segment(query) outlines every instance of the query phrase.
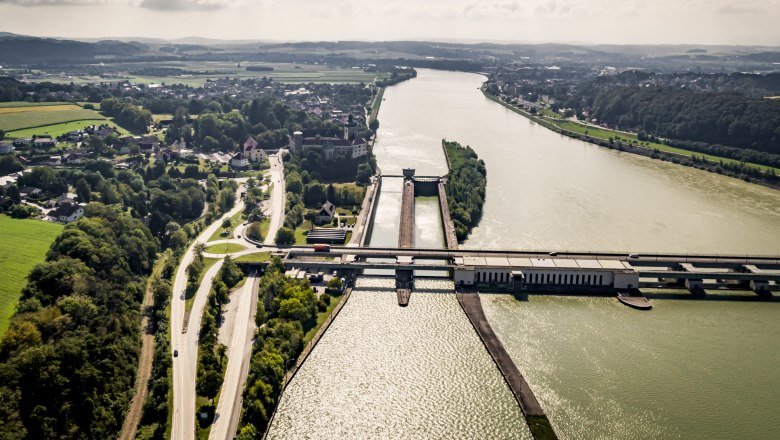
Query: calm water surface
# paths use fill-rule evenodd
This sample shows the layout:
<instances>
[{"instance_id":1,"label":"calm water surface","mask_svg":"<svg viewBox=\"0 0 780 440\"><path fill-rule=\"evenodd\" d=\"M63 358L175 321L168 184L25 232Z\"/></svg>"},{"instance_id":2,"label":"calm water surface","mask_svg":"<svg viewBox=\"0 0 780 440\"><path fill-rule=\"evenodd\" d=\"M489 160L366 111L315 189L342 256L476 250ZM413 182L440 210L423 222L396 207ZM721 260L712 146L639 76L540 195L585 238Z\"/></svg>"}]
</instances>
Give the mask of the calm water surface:
<instances>
[{"instance_id":1,"label":"calm water surface","mask_svg":"<svg viewBox=\"0 0 780 440\"><path fill-rule=\"evenodd\" d=\"M384 174L399 174L403 167L415 167L419 175L447 173L440 142L443 137L471 145L486 162L489 177L483 219L464 246L470 248L524 248L780 254L780 192L705 172L609 150L558 135L484 98L477 88L485 78L471 74L420 70L418 78L387 89L379 116L382 126L374 153ZM644 314L619 305L614 299L534 296L523 302L507 295L483 295L483 306L492 326L535 391L561 439L702 438L777 438L780 425L775 415L780 405L780 343L780 304L724 301L654 300L655 309ZM397 307L391 279L365 278L285 393L271 431L271 438L527 438L528 434L516 404L451 293L415 292L407 309ZM377 208L377 221L370 242L374 246L397 245L401 179L385 179ZM435 204L417 200L416 240L420 246L441 247L441 229ZM427 281L433 289L451 289L451 283Z\"/></svg>"},{"instance_id":2,"label":"calm water surface","mask_svg":"<svg viewBox=\"0 0 780 440\"><path fill-rule=\"evenodd\" d=\"M417 280L409 306L401 309L397 304L393 278L359 278L350 299L284 393L268 437L275 439L345 439L350 438L427 439L434 438L529 439L530 435L517 404L451 292L453 288L451 280Z\"/></svg>"}]
</instances>

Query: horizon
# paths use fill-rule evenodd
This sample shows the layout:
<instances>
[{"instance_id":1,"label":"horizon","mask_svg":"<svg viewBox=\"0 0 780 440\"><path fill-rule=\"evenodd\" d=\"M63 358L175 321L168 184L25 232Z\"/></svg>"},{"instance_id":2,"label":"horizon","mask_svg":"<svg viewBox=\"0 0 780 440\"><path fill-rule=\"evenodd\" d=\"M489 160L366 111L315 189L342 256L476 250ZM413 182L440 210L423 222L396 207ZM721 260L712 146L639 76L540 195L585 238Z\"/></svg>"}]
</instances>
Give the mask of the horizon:
<instances>
[{"instance_id":1,"label":"horizon","mask_svg":"<svg viewBox=\"0 0 780 440\"><path fill-rule=\"evenodd\" d=\"M582 0L499 0L489 3L465 0L452 4L446 0L428 0L422 3L405 0L344 0L330 6L308 0L250 2L243 0L0 0L0 12L5 18L4 31L16 34L64 39L106 39L145 38L165 40L196 38L230 41L265 42L342 41L410 41L510 44L626 45L696 45L719 46L780 46L780 33L776 29L775 17L780 16L780 0L733 2L729 0L675 2L664 0L651 4L613 0L586 1ZM194 36L193 29L203 30L201 35ZM84 21L84 25L74 25L74 20ZM395 27L383 23L403 23Z\"/></svg>"}]
</instances>

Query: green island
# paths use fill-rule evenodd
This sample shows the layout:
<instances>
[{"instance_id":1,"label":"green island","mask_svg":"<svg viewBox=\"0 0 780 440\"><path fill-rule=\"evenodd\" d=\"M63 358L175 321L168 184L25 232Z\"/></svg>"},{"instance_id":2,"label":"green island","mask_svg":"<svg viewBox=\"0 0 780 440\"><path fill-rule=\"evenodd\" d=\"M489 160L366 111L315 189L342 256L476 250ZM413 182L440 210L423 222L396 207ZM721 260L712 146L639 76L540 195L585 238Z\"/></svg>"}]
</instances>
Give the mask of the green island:
<instances>
[{"instance_id":1,"label":"green island","mask_svg":"<svg viewBox=\"0 0 780 440\"><path fill-rule=\"evenodd\" d=\"M473 227L477 225L481 217L484 202L487 181L486 177L487 171L484 163L470 146L463 146L457 142L443 140L442 143L447 159L450 170L447 175L447 183L445 187L449 211L454 224L457 238L460 242L465 240Z\"/></svg>"}]
</instances>

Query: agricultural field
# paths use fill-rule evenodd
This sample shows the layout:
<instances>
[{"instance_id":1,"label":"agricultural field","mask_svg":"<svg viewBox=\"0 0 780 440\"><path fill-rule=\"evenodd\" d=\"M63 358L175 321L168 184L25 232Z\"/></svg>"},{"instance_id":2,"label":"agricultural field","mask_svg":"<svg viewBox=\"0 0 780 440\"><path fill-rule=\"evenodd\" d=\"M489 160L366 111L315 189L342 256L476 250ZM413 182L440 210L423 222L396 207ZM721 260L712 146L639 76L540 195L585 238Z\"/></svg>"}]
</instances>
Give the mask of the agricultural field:
<instances>
[{"instance_id":1,"label":"agricultural field","mask_svg":"<svg viewBox=\"0 0 780 440\"><path fill-rule=\"evenodd\" d=\"M19 102L0 103L0 129L5 130L7 138L24 138L36 135L48 135L55 137L62 135L74 130L82 129L90 125L107 124L114 127L122 134L129 134L129 132L94 110L85 109L78 105L70 103L41 103Z\"/></svg>"},{"instance_id":2,"label":"agricultural field","mask_svg":"<svg viewBox=\"0 0 780 440\"><path fill-rule=\"evenodd\" d=\"M94 110L88 110L73 104L67 104L7 107L0 108L0 128L7 132L11 132L23 129L46 126L68 122L86 120L104 120L107 119Z\"/></svg>"},{"instance_id":3,"label":"agricultural field","mask_svg":"<svg viewBox=\"0 0 780 440\"><path fill-rule=\"evenodd\" d=\"M0 286L0 335L4 334L9 324L9 320L14 312L22 289L26 284L28 274L35 264L42 262L51 244L63 228L63 225L37 220L23 220L13 219L4 215L0 215L0 278L2 282Z\"/></svg>"},{"instance_id":4,"label":"agricultural field","mask_svg":"<svg viewBox=\"0 0 780 440\"><path fill-rule=\"evenodd\" d=\"M268 77L283 83L367 83L379 78L387 78L390 74L383 73L365 72L361 69L343 68L334 68L322 65L282 63L187 62L173 62L163 63L139 63L112 65L106 65L110 70L127 72L138 71L144 68L173 68L180 69L185 73L177 75L164 76L129 74L125 77L107 81L104 77L87 75L62 77L58 75L45 76L34 81L47 81L57 83L74 83L78 84L129 81L145 84L182 84L195 87L202 86L207 81L226 77L244 79ZM251 71L246 68L260 66L274 69L267 71Z\"/></svg>"}]
</instances>

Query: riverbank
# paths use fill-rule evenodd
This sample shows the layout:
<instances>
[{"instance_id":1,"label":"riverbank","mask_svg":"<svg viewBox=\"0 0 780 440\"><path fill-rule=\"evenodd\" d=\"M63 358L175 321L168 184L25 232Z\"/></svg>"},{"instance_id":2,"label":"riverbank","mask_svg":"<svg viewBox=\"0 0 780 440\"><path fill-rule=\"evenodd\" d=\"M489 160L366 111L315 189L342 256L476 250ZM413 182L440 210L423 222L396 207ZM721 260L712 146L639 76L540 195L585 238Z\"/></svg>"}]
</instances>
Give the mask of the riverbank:
<instances>
[{"instance_id":1,"label":"riverbank","mask_svg":"<svg viewBox=\"0 0 780 440\"><path fill-rule=\"evenodd\" d=\"M697 154L691 150L690 154L684 154L689 150L675 149L681 152L667 151L613 139L606 139L590 135L586 127L583 133L566 129L546 119L532 114L521 108L508 103L480 88L482 94L487 98L559 134L603 147L644 156L735 178L774 189L780 190L780 180L769 171L761 171L771 168L755 164L745 164L726 158L721 158L717 161L713 160L714 156L709 159L703 154ZM614 132L614 136L618 138L626 134L619 132ZM603 132L606 129L597 129Z\"/></svg>"}]
</instances>

